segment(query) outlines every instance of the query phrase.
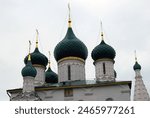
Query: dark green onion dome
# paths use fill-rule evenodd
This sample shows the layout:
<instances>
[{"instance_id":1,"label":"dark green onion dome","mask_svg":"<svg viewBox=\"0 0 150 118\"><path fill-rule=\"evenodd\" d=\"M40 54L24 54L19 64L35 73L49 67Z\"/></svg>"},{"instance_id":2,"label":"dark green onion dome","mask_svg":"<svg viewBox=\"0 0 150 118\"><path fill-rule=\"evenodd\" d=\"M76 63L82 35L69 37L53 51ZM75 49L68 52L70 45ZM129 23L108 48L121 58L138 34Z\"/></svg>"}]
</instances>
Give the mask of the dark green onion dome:
<instances>
[{"instance_id":1,"label":"dark green onion dome","mask_svg":"<svg viewBox=\"0 0 150 118\"><path fill-rule=\"evenodd\" d=\"M141 65L136 61L134 66L133 67L134 70L141 70Z\"/></svg>"},{"instance_id":2,"label":"dark green onion dome","mask_svg":"<svg viewBox=\"0 0 150 118\"><path fill-rule=\"evenodd\" d=\"M52 71L50 67L49 67L47 71L45 73L45 82L48 83L58 83L58 75L54 72Z\"/></svg>"},{"instance_id":3,"label":"dark green onion dome","mask_svg":"<svg viewBox=\"0 0 150 118\"><path fill-rule=\"evenodd\" d=\"M115 50L109 45L104 42L104 40L102 40L100 44L94 48L91 54L92 57L94 61L98 60L99 59L107 58L110 59L114 59L116 54Z\"/></svg>"},{"instance_id":4,"label":"dark green onion dome","mask_svg":"<svg viewBox=\"0 0 150 118\"><path fill-rule=\"evenodd\" d=\"M45 68L48 63L48 60L46 56L41 53L37 47L36 47L33 53L31 53L31 58L32 64L33 64L43 65ZM27 55L24 60L25 64L27 63L27 57L28 59Z\"/></svg>"},{"instance_id":5,"label":"dark green onion dome","mask_svg":"<svg viewBox=\"0 0 150 118\"><path fill-rule=\"evenodd\" d=\"M25 67L23 68L21 72L23 77L28 77L26 76L35 77L37 73L36 69L32 66L32 64L30 60L28 61L27 62L27 63Z\"/></svg>"},{"instance_id":6,"label":"dark green onion dome","mask_svg":"<svg viewBox=\"0 0 150 118\"><path fill-rule=\"evenodd\" d=\"M85 61L88 55L88 51L87 48L84 43L77 38L73 32L72 28L70 27L69 27L66 35L64 39L60 42L59 42L55 48L54 52L54 56L56 60L57 61L58 61L63 58L72 56L73 57L78 57L84 59Z\"/></svg>"}]
</instances>

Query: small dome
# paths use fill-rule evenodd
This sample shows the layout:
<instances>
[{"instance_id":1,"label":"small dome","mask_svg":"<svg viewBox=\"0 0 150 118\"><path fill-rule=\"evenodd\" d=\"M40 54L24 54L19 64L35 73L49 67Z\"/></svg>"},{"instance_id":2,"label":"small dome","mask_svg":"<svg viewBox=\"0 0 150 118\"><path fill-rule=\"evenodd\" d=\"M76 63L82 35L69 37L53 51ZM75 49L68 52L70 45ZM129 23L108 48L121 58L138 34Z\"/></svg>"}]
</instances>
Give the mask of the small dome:
<instances>
[{"instance_id":1,"label":"small dome","mask_svg":"<svg viewBox=\"0 0 150 118\"><path fill-rule=\"evenodd\" d=\"M41 53L38 48L35 48L34 52L32 53L31 54L31 58L32 64L33 64L43 65L45 68L48 63L48 60L46 56ZM26 56L24 60L25 64L27 63L28 56Z\"/></svg>"},{"instance_id":2,"label":"small dome","mask_svg":"<svg viewBox=\"0 0 150 118\"><path fill-rule=\"evenodd\" d=\"M48 83L58 83L58 75L54 72L52 71L50 67L49 67L47 71L45 73L45 82Z\"/></svg>"},{"instance_id":3,"label":"small dome","mask_svg":"<svg viewBox=\"0 0 150 118\"><path fill-rule=\"evenodd\" d=\"M32 65L31 61L28 61L25 67L23 68L21 72L23 77L28 77L26 76L35 77L37 73L36 69L32 66Z\"/></svg>"},{"instance_id":4,"label":"small dome","mask_svg":"<svg viewBox=\"0 0 150 118\"><path fill-rule=\"evenodd\" d=\"M94 48L91 55L94 61L98 60L99 59L106 58L110 59L114 59L116 54L115 50L109 45L104 42L104 40L102 40L100 44Z\"/></svg>"},{"instance_id":5,"label":"small dome","mask_svg":"<svg viewBox=\"0 0 150 118\"><path fill-rule=\"evenodd\" d=\"M57 61L58 61L63 58L66 57L70 57L70 56L74 57L78 57L83 59L85 60L87 58L88 52L87 48L84 43L77 38L73 32L72 28L70 27L69 27L66 35L64 39L60 42L59 42L55 48L54 52L54 56L56 60Z\"/></svg>"},{"instance_id":6,"label":"small dome","mask_svg":"<svg viewBox=\"0 0 150 118\"><path fill-rule=\"evenodd\" d=\"M134 66L133 67L134 70L141 70L141 65L136 61Z\"/></svg>"}]
</instances>

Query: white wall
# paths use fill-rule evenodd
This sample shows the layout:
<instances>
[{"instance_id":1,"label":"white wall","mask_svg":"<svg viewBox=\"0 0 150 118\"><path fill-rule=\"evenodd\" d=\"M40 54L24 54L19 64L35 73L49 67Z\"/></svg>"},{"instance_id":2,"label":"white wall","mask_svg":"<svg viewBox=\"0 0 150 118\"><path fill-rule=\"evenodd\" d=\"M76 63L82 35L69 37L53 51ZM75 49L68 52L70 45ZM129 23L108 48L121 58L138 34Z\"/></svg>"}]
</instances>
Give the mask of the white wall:
<instances>
[{"instance_id":1,"label":"white wall","mask_svg":"<svg viewBox=\"0 0 150 118\"><path fill-rule=\"evenodd\" d=\"M134 101L149 101L150 99L149 95L146 88L144 83L142 79L142 77L140 71L141 70L135 70L135 80L134 95Z\"/></svg>"},{"instance_id":2,"label":"white wall","mask_svg":"<svg viewBox=\"0 0 150 118\"><path fill-rule=\"evenodd\" d=\"M73 97L64 97L64 91L63 89L59 90L53 90L38 92L38 94L42 99L44 101L73 101L71 100L76 101L80 100L89 101L104 101L108 98L112 98L115 101L130 101L130 90L128 85L118 85L114 86L106 86L100 87L84 88L77 88L73 89Z\"/></svg>"},{"instance_id":3,"label":"white wall","mask_svg":"<svg viewBox=\"0 0 150 118\"><path fill-rule=\"evenodd\" d=\"M23 80L24 80L23 83L23 93L26 92L33 92L34 90L34 79L36 78L32 77L27 76L29 77L24 77Z\"/></svg>"},{"instance_id":4,"label":"white wall","mask_svg":"<svg viewBox=\"0 0 150 118\"><path fill-rule=\"evenodd\" d=\"M40 86L44 84L45 82L45 67L33 65L35 68L37 72L37 74L35 78L34 85L36 86Z\"/></svg>"},{"instance_id":5,"label":"white wall","mask_svg":"<svg viewBox=\"0 0 150 118\"><path fill-rule=\"evenodd\" d=\"M114 73L114 65L113 61L108 61L102 60L104 61L100 60L102 61L97 61L95 64L95 74L96 78L100 81L111 81L115 80ZM103 63L105 63L105 75L103 72Z\"/></svg>"},{"instance_id":6,"label":"white wall","mask_svg":"<svg viewBox=\"0 0 150 118\"><path fill-rule=\"evenodd\" d=\"M71 75L71 80L85 80L85 66L84 62L83 62L79 60L63 60L65 61L60 61L62 62L58 63L58 78L59 82L68 81L68 65L70 65Z\"/></svg>"}]
</instances>

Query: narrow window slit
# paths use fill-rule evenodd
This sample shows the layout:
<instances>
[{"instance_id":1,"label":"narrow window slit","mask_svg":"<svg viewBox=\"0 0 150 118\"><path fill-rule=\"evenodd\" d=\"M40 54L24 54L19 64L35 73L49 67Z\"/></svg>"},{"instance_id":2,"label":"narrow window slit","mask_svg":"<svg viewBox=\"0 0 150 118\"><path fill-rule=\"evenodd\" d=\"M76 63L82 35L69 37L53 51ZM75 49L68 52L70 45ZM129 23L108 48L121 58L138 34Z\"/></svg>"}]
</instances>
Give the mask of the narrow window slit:
<instances>
[{"instance_id":1,"label":"narrow window slit","mask_svg":"<svg viewBox=\"0 0 150 118\"><path fill-rule=\"evenodd\" d=\"M103 74L106 74L105 62L104 64L103 62Z\"/></svg>"},{"instance_id":2,"label":"narrow window slit","mask_svg":"<svg viewBox=\"0 0 150 118\"><path fill-rule=\"evenodd\" d=\"M68 80L71 80L71 68L69 64L68 67Z\"/></svg>"}]
</instances>

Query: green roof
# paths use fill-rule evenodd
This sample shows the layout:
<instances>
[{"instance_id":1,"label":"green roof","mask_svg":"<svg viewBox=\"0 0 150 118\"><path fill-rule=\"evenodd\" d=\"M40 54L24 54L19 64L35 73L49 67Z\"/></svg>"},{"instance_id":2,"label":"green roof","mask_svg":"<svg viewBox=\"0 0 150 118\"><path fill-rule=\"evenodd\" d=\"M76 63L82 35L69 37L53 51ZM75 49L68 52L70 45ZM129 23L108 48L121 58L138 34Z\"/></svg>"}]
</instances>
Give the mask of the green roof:
<instances>
[{"instance_id":1,"label":"green roof","mask_svg":"<svg viewBox=\"0 0 150 118\"><path fill-rule=\"evenodd\" d=\"M34 52L32 53L31 54L31 58L32 64L36 64L45 66L45 68L48 63L48 60L46 56L41 53L38 48L35 48ZM25 65L27 62L28 56L26 56L24 60Z\"/></svg>"},{"instance_id":2,"label":"green roof","mask_svg":"<svg viewBox=\"0 0 150 118\"><path fill-rule=\"evenodd\" d=\"M58 83L58 75L54 72L52 71L50 67L49 67L47 71L45 73L45 82L48 83Z\"/></svg>"},{"instance_id":3,"label":"green roof","mask_svg":"<svg viewBox=\"0 0 150 118\"><path fill-rule=\"evenodd\" d=\"M104 40L102 40L100 44L95 47L92 52L91 55L94 61L97 61L95 60L106 58L110 59L114 59L116 54L115 50L109 45L104 42Z\"/></svg>"},{"instance_id":4,"label":"green roof","mask_svg":"<svg viewBox=\"0 0 150 118\"><path fill-rule=\"evenodd\" d=\"M73 57L77 57L81 58L85 60L86 59L88 55L88 51L87 48L84 43L77 38L73 32L72 28L69 27L66 35L64 39L56 45L54 52L54 56L56 60L57 61L58 61L63 58L73 56Z\"/></svg>"},{"instance_id":5,"label":"green roof","mask_svg":"<svg viewBox=\"0 0 150 118\"><path fill-rule=\"evenodd\" d=\"M134 66L133 67L134 70L141 70L141 65L136 61Z\"/></svg>"},{"instance_id":6,"label":"green roof","mask_svg":"<svg viewBox=\"0 0 150 118\"><path fill-rule=\"evenodd\" d=\"M23 77L30 76L31 77L35 77L37 73L36 69L33 67L31 61L28 61L26 65L22 70L21 72Z\"/></svg>"}]
</instances>

